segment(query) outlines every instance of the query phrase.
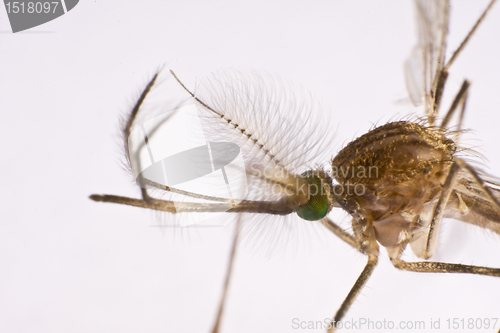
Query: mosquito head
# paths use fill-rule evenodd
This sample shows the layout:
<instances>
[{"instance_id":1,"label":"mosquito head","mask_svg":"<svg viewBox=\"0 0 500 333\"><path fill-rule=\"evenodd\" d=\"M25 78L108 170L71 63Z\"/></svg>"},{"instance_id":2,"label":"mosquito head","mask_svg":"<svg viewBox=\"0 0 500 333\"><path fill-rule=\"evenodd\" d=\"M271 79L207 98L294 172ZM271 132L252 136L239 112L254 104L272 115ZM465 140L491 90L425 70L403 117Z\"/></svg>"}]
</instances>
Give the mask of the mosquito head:
<instances>
[{"instance_id":1,"label":"mosquito head","mask_svg":"<svg viewBox=\"0 0 500 333\"><path fill-rule=\"evenodd\" d=\"M330 193L329 189L331 185L331 179L325 172L321 171L309 170L301 174L301 177L305 179L307 183L307 190L308 202L300 206L296 211L299 217L306 220L311 221L319 220L326 216L331 209L330 199L329 197Z\"/></svg>"}]
</instances>

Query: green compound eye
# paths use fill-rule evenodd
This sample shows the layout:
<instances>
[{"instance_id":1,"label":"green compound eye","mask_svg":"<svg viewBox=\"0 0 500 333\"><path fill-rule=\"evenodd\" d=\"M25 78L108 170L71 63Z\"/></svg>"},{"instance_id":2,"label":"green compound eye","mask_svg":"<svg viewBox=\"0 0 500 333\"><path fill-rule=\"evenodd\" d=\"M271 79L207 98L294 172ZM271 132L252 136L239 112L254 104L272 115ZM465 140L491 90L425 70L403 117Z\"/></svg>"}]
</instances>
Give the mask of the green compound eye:
<instances>
[{"instance_id":1,"label":"green compound eye","mask_svg":"<svg viewBox=\"0 0 500 333\"><path fill-rule=\"evenodd\" d=\"M306 220L310 221L314 221L322 219L328 212L329 204L327 195L323 186L320 178L315 175L313 171L307 171L300 175L308 182L309 200L307 203L299 207L296 212L299 217Z\"/></svg>"}]
</instances>

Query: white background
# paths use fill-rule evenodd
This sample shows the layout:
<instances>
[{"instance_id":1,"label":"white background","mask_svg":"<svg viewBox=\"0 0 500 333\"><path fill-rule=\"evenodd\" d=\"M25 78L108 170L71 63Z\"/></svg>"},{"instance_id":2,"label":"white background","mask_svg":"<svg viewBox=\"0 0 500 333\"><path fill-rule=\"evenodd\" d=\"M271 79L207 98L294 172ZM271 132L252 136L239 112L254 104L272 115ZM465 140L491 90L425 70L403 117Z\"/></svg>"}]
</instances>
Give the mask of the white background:
<instances>
[{"instance_id":1,"label":"white background","mask_svg":"<svg viewBox=\"0 0 500 333\"><path fill-rule=\"evenodd\" d=\"M230 241L231 228L159 230L157 214L142 209L92 202L87 197L93 193L108 193L138 197L140 193L120 164L119 117L127 113L154 71L168 61L189 86L215 69L232 67L255 68L279 75L313 91L333 117L338 149L376 124L416 112L406 98L402 65L415 41L413 7L410 1L142 1L81 1L70 13L24 33L11 34L4 8L0 8L0 223L0 332L210 332L221 290ZM221 332L324 332L320 330L292 330L292 319L318 322L334 314L365 264L365 258L319 227L290 243L300 245L294 249L285 246L245 242L240 250ZM378 268L348 314L347 319L426 321L441 319L441 331L446 333L446 318L500 318L500 279L490 277L407 273L394 270L383 251ZM476 132L466 144L476 146L487 158L490 172L500 176L499 132L500 124L500 7L498 3L451 71L447 92L456 91L465 77L473 81L464 125ZM446 221L441 234L437 258L444 261L500 267L500 236L454 221ZM453 1L449 45L454 50L486 5L486 1ZM345 215L337 214L347 227L349 222Z\"/></svg>"}]
</instances>

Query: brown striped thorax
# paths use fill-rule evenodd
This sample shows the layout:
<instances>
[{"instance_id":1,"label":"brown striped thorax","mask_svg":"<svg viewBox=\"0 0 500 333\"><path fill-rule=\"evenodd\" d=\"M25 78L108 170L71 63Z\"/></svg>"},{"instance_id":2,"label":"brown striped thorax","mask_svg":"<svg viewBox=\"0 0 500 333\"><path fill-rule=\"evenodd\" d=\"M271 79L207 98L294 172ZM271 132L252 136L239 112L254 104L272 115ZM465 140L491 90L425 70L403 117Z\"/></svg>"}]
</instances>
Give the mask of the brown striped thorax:
<instances>
[{"instance_id":1,"label":"brown striped thorax","mask_svg":"<svg viewBox=\"0 0 500 333\"><path fill-rule=\"evenodd\" d=\"M408 121L399 121L380 126L348 144L331 162L335 180L344 188L343 194L335 195L335 200L355 218L374 227L377 239L381 245L388 247L396 246L401 240L402 232L412 233L412 224L426 203L435 201L440 192L449 170L456 148L455 143L439 130Z\"/></svg>"}]
</instances>

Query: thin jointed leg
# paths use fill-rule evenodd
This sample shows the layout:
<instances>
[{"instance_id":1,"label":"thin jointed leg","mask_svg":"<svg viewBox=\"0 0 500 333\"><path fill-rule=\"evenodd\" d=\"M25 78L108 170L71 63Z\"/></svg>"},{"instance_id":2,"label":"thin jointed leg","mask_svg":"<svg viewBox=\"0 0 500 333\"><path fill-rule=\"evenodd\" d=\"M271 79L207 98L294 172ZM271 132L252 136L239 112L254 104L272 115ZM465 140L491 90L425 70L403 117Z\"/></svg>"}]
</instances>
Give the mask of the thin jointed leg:
<instances>
[{"instance_id":1,"label":"thin jointed leg","mask_svg":"<svg viewBox=\"0 0 500 333\"><path fill-rule=\"evenodd\" d=\"M459 171L461 169L468 171L472 176L475 181L481 188L491 201L498 209L500 213L500 201L495 196L492 191L480 176L474 168L464 161L460 159L456 159L451 166L448 176L443 187L441 195L434 209L433 216L429 228L424 256L425 259L429 258L434 254L437 244L437 238L439 229L443 215Z\"/></svg>"},{"instance_id":2,"label":"thin jointed leg","mask_svg":"<svg viewBox=\"0 0 500 333\"><path fill-rule=\"evenodd\" d=\"M402 254L408 243L409 242L404 242L396 248L388 249L389 256L392 263L397 269L415 272L432 273L459 273L483 275L500 277L500 268L495 268L479 266L450 263L423 261L425 262L407 262L401 259ZM500 211L500 204L498 208Z\"/></svg>"},{"instance_id":3,"label":"thin jointed leg","mask_svg":"<svg viewBox=\"0 0 500 333\"><path fill-rule=\"evenodd\" d=\"M332 321L331 326L328 330L328 333L334 332L336 327L336 323L342 319L349 309L365 285L367 281L371 275L378 261L378 256L371 253L368 257L368 261L360 275L351 289L349 293L341 305L334 317Z\"/></svg>"},{"instance_id":4,"label":"thin jointed leg","mask_svg":"<svg viewBox=\"0 0 500 333\"><path fill-rule=\"evenodd\" d=\"M358 241L352 236L331 220L329 218L325 218L322 220L322 224L329 230L337 236L342 240L360 252L363 253L360 246Z\"/></svg>"},{"instance_id":5,"label":"thin jointed leg","mask_svg":"<svg viewBox=\"0 0 500 333\"><path fill-rule=\"evenodd\" d=\"M369 251L368 257L368 261L363 270L340 307L337 311L332 321L331 326L328 330L329 333L334 332L336 327L336 323L342 319L349 309L365 285L372 273L378 261L378 246L373 242L372 247L368 247ZM328 229L345 242L360 252L366 254L362 248L359 241L353 236L348 233L328 218L324 218L322 222Z\"/></svg>"},{"instance_id":6,"label":"thin jointed leg","mask_svg":"<svg viewBox=\"0 0 500 333\"><path fill-rule=\"evenodd\" d=\"M460 159L456 159L456 163L460 165L461 168L468 171L473 177L476 182L481 188L491 201L491 202L495 204L498 209L499 213L500 211L500 200L497 198L489 187L474 168L466 162Z\"/></svg>"},{"instance_id":7,"label":"thin jointed leg","mask_svg":"<svg viewBox=\"0 0 500 333\"><path fill-rule=\"evenodd\" d=\"M448 71L450 67L456 59L467 43L475 32L482 21L483 21L487 14L491 9L496 1L497 0L492 0L482 14L468 34L457 49L455 51L445 65L443 69L444 70Z\"/></svg>"},{"instance_id":8,"label":"thin jointed leg","mask_svg":"<svg viewBox=\"0 0 500 333\"><path fill-rule=\"evenodd\" d=\"M423 255L425 259L430 258L434 254L437 244L437 238L439 229L443 215L455 182L458 175L458 171L460 170L460 167L455 161L451 166L440 196L439 200L434 208L433 214L431 222L429 226L425 248Z\"/></svg>"},{"instance_id":9,"label":"thin jointed leg","mask_svg":"<svg viewBox=\"0 0 500 333\"><path fill-rule=\"evenodd\" d=\"M462 123L465 110L466 101L468 96L468 90L470 86L470 82L465 79L462 85L447 113L440 126L442 129L446 129L450 120L458 106L462 104L461 112L460 113L458 125L457 127L457 131L460 131Z\"/></svg>"},{"instance_id":10,"label":"thin jointed leg","mask_svg":"<svg viewBox=\"0 0 500 333\"><path fill-rule=\"evenodd\" d=\"M239 236L241 229L241 220L242 216L238 214L231 250L223 289L221 300L218 311L215 323L213 328L212 333L219 333L219 330L224 309L227 297L227 295L231 279L234 264L235 260L237 246L238 244Z\"/></svg>"},{"instance_id":11,"label":"thin jointed leg","mask_svg":"<svg viewBox=\"0 0 500 333\"><path fill-rule=\"evenodd\" d=\"M392 265L397 268L403 270L415 272L434 273L459 273L474 274L492 276L496 276L500 277L500 268L493 268L480 266L457 264L452 263L432 262L406 262L399 258L391 258Z\"/></svg>"}]
</instances>

